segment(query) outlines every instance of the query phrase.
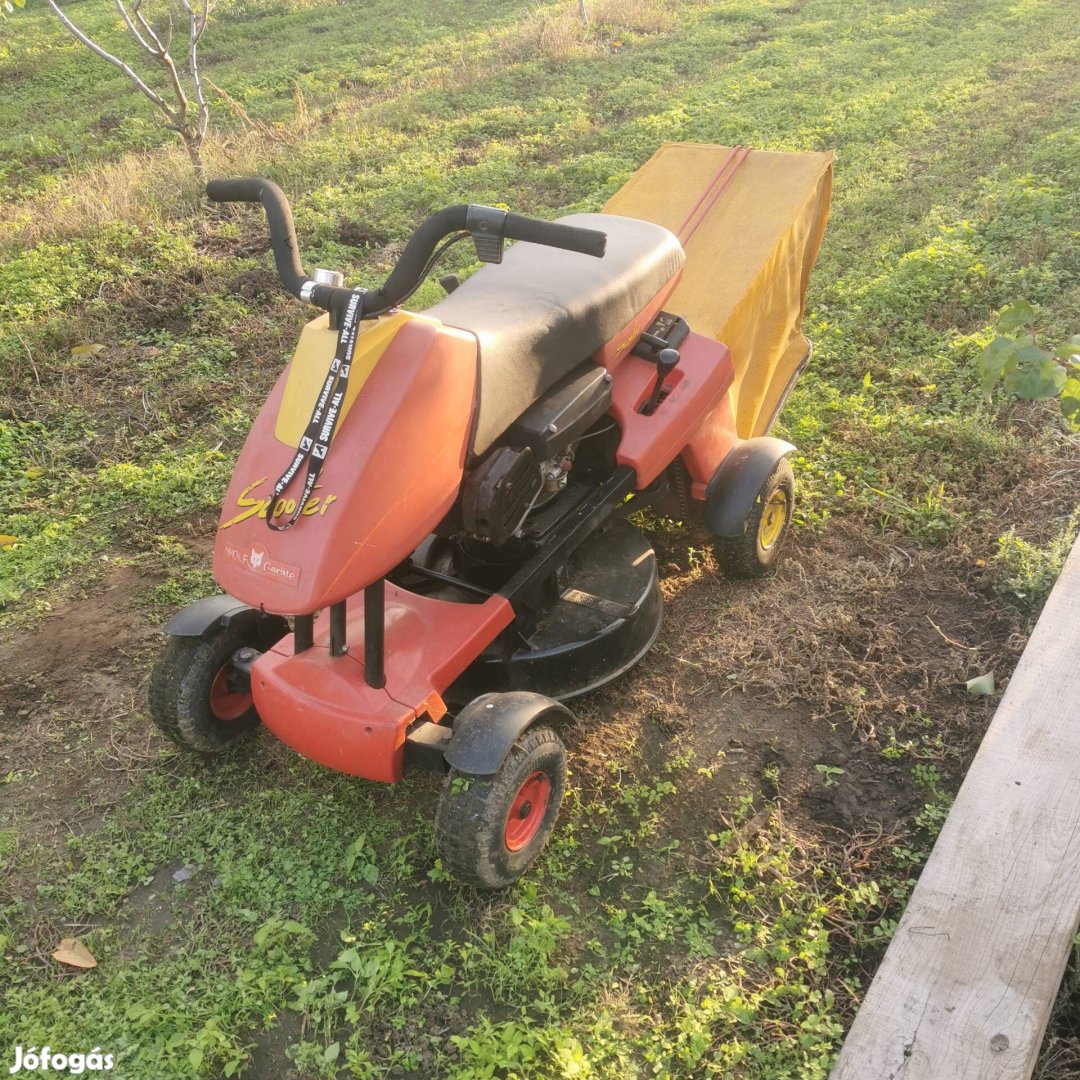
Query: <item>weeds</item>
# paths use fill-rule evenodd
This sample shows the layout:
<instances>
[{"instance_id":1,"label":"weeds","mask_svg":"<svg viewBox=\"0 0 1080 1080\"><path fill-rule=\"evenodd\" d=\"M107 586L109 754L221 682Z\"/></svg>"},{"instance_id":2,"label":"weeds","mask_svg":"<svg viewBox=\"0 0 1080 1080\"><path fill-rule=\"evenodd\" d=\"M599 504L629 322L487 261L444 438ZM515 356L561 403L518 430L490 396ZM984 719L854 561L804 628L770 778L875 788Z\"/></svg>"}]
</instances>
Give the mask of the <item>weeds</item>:
<instances>
[{"instance_id":1,"label":"weeds","mask_svg":"<svg viewBox=\"0 0 1080 1080\"><path fill-rule=\"evenodd\" d=\"M1027 608L1039 610L1049 594L1076 539L1080 525L1080 510L1072 514L1060 527L1045 548L1028 542L1017 535L1015 528L998 538L998 549L991 560L989 568L995 582L995 588Z\"/></svg>"}]
</instances>

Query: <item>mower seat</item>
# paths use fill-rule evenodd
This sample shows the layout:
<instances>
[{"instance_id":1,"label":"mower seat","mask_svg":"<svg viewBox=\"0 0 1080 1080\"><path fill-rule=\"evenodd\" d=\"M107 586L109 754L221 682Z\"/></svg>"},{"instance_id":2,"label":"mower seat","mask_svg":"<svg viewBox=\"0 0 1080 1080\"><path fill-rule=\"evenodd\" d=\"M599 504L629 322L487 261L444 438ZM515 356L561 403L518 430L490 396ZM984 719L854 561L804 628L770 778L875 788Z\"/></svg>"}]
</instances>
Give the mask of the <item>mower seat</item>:
<instances>
[{"instance_id":1,"label":"mower seat","mask_svg":"<svg viewBox=\"0 0 1080 1080\"><path fill-rule=\"evenodd\" d=\"M474 334L479 343L479 391L472 450L477 455L484 453L543 393L623 330L680 270L686 257L677 238L663 227L645 221L605 214L577 214L557 219L562 223L604 231L608 238L605 257L598 258L529 243L516 243L506 251L502 264L486 266L460 285L451 295L425 312L445 324Z\"/></svg>"}]
</instances>

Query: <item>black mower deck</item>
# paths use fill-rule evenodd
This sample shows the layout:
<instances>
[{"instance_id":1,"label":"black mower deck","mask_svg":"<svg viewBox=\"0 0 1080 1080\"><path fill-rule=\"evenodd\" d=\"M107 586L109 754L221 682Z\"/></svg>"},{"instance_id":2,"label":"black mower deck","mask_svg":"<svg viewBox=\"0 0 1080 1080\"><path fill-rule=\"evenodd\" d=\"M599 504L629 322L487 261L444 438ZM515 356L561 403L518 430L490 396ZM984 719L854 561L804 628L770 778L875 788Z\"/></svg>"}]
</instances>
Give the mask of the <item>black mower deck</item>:
<instances>
[{"instance_id":1,"label":"black mower deck","mask_svg":"<svg viewBox=\"0 0 1080 1080\"><path fill-rule=\"evenodd\" d=\"M598 688L632 668L653 645L661 626L663 612L654 551L643 535L629 523L618 521L589 538L573 553L561 577L561 592L524 638L519 628L512 627L487 648L445 694L452 703L465 702L482 693L524 689L564 701Z\"/></svg>"}]
</instances>

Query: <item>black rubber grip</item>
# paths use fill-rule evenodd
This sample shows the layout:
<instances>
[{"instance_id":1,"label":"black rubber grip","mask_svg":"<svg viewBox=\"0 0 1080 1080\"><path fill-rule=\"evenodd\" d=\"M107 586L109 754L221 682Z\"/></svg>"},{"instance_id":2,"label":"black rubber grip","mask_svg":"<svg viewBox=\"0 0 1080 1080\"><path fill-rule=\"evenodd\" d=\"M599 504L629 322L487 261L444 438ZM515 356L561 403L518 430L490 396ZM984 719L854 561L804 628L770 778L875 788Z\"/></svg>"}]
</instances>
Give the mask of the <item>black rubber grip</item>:
<instances>
[{"instance_id":1,"label":"black rubber grip","mask_svg":"<svg viewBox=\"0 0 1080 1080\"><path fill-rule=\"evenodd\" d=\"M506 218L502 234L508 239L519 240L562 249L596 257L603 257L606 250L607 235L601 231L534 219L510 213Z\"/></svg>"},{"instance_id":2,"label":"black rubber grip","mask_svg":"<svg viewBox=\"0 0 1080 1080\"><path fill-rule=\"evenodd\" d=\"M278 274L285 288L296 297L300 297L301 288L308 279L300 260L294 225L288 201L283 191L272 181L262 178L243 178L211 181L205 187L210 200L220 202L261 202L266 214L272 249Z\"/></svg>"},{"instance_id":3,"label":"black rubber grip","mask_svg":"<svg viewBox=\"0 0 1080 1080\"><path fill-rule=\"evenodd\" d=\"M262 178L236 178L232 179L213 180L207 183L206 188L207 194L210 199L217 202L257 202L261 201L263 189L268 185L280 192L279 188L270 181Z\"/></svg>"}]
</instances>

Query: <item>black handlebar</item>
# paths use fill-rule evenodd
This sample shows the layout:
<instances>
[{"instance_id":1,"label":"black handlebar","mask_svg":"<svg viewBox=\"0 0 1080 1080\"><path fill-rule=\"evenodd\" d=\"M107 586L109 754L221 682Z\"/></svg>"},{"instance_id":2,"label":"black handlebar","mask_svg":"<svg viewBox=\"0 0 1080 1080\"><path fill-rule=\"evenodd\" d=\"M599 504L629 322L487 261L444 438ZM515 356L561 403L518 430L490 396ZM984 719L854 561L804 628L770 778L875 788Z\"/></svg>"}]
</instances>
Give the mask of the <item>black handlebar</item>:
<instances>
[{"instance_id":1,"label":"black handlebar","mask_svg":"<svg viewBox=\"0 0 1080 1080\"><path fill-rule=\"evenodd\" d=\"M425 220L409 240L393 271L379 289L364 294L360 316L370 316L395 306L411 294L427 270L434 251L443 238L460 231L480 232L493 239L500 237L545 245L602 258L606 248L606 234L599 231L534 219L477 206L458 204L438 212ZM210 181L206 188L208 197L215 202L260 202L265 210L277 270L284 287L295 296L326 310L341 310L354 294L351 289L313 283L307 276L300 260L292 215L286 196L276 184L262 177Z\"/></svg>"},{"instance_id":2,"label":"black handlebar","mask_svg":"<svg viewBox=\"0 0 1080 1080\"><path fill-rule=\"evenodd\" d=\"M300 258L292 214L287 198L278 185L265 178L241 178L210 181L206 186L207 196L215 202L260 202L265 210L276 268L283 285L293 295L326 310L343 307L351 297L352 290L332 286L313 284L304 270ZM304 295L305 286L310 286L309 296Z\"/></svg>"},{"instance_id":3,"label":"black handlebar","mask_svg":"<svg viewBox=\"0 0 1080 1080\"><path fill-rule=\"evenodd\" d=\"M277 185L267 179L252 178L246 179L212 180L206 186L208 198L218 202L261 202L267 217L272 247L279 276L287 290L297 296L308 277L303 269L299 254L292 215L286 196Z\"/></svg>"},{"instance_id":4,"label":"black handlebar","mask_svg":"<svg viewBox=\"0 0 1080 1080\"><path fill-rule=\"evenodd\" d=\"M549 246L596 257L603 257L606 250L607 235L597 230L539 220L510 213L505 218L502 234L505 238Z\"/></svg>"}]
</instances>

